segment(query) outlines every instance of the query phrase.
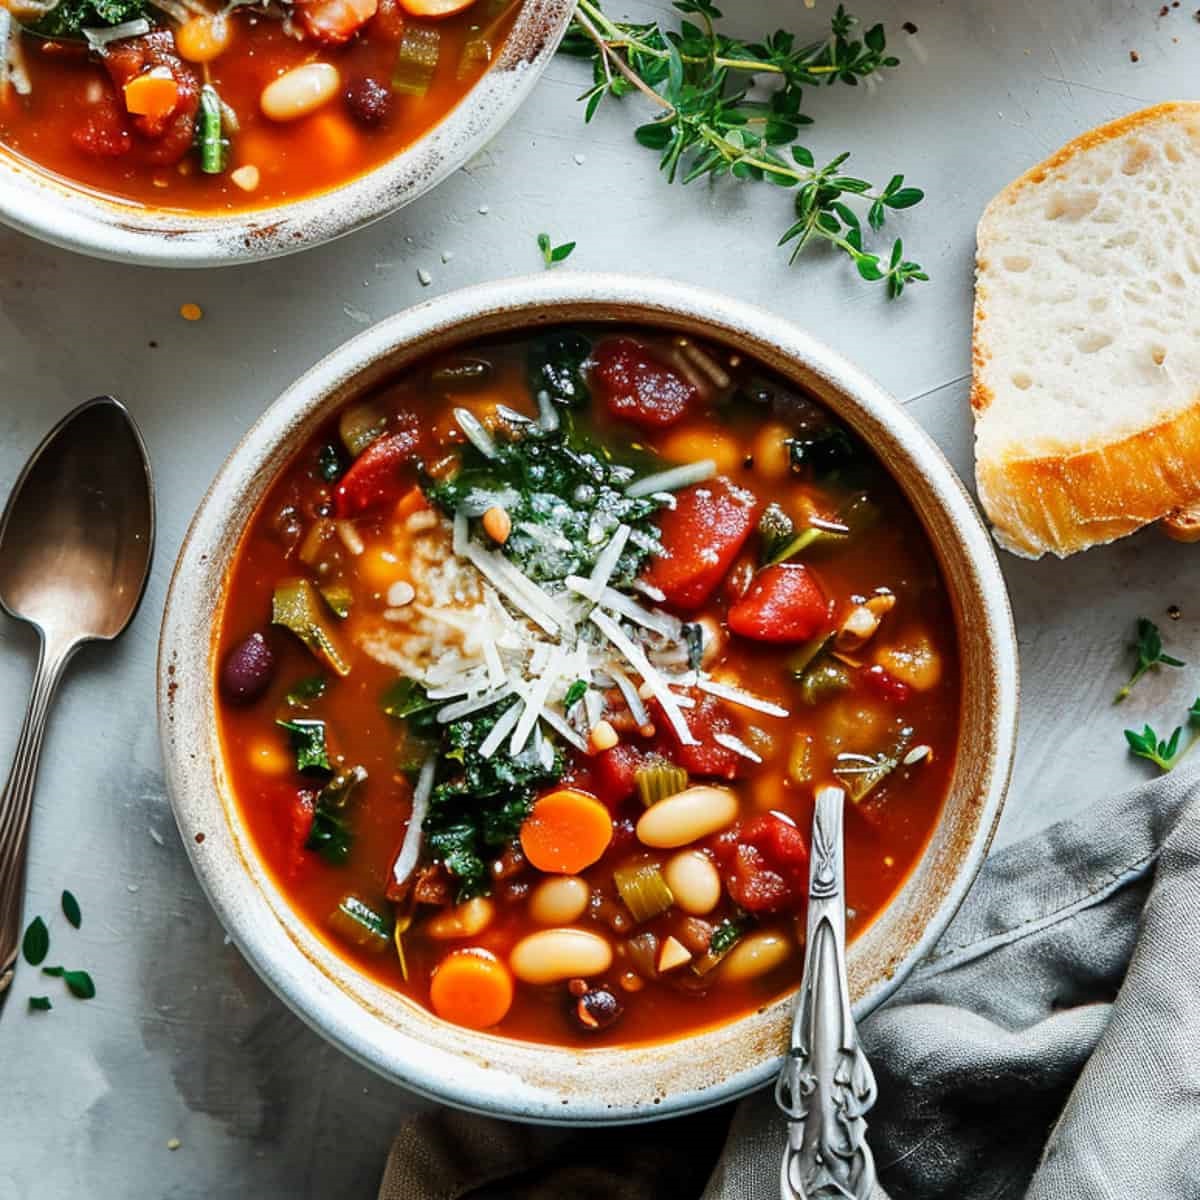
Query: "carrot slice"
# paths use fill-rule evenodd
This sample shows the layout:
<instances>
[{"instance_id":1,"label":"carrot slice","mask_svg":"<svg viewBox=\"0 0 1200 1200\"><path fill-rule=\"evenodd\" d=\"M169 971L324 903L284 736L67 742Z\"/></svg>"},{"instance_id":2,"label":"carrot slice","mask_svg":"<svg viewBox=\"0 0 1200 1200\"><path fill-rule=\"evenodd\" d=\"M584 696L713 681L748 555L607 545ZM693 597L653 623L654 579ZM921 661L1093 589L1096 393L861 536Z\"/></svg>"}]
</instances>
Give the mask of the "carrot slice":
<instances>
[{"instance_id":1,"label":"carrot slice","mask_svg":"<svg viewBox=\"0 0 1200 1200\"><path fill-rule=\"evenodd\" d=\"M171 115L178 103L179 89L178 83L166 67L156 67L151 70L135 77L125 84L123 89L126 108L129 114L147 116L160 121Z\"/></svg>"},{"instance_id":2,"label":"carrot slice","mask_svg":"<svg viewBox=\"0 0 1200 1200\"><path fill-rule=\"evenodd\" d=\"M513 1000L513 980L508 967L487 950L472 947L455 950L442 959L432 974L430 985L430 1002L435 1013L444 1020L468 1028L480 1030L496 1025L507 1013Z\"/></svg>"},{"instance_id":3,"label":"carrot slice","mask_svg":"<svg viewBox=\"0 0 1200 1200\"><path fill-rule=\"evenodd\" d=\"M429 18L439 18L451 16L471 6L476 0L400 0L401 7L411 16Z\"/></svg>"},{"instance_id":4,"label":"carrot slice","mask_svg":"<svg viewBox=\"0 0 1200 1200\"><path fill-rule=\"evenodd\" d=\"M527 860L539 871L558 874L575 874L596 862L608 847L613 835L612 822L608 810L599 800L585 792L567 788L549 793L538 799L521 827L520 841Z\"/></svg>"}]
</instances>

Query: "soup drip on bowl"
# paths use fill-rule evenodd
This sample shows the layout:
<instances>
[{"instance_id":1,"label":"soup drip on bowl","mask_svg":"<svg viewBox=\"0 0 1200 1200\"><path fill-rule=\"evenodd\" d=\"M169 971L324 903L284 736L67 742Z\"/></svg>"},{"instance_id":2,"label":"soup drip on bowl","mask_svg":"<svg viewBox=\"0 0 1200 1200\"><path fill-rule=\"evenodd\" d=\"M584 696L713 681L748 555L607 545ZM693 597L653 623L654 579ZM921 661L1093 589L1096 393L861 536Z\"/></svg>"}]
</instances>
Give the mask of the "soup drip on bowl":
<instances>
[{"instance_id":1,"label":"soup drip on bowl","mask_svg":"<svg viewBox=\"0 0 1200 1200\"><path fill-rule=\"evenodd\" d=\"M221 605L214 682L224 769L251 840L292 909L322 941L377 982L456 1024L528 1041L576 1047L664 1042L758 1011L799 982L814 788L831 780L845 787L848 926L853 939L887 906L923 854L950 790L959 735L961 678L953 605L928 536L899 486L862 440L803 390L741 353L662 329L583 324L477 341L414 363L330 416L292 457L261 500L230 564Z\"/></svg>"}]
</instances>

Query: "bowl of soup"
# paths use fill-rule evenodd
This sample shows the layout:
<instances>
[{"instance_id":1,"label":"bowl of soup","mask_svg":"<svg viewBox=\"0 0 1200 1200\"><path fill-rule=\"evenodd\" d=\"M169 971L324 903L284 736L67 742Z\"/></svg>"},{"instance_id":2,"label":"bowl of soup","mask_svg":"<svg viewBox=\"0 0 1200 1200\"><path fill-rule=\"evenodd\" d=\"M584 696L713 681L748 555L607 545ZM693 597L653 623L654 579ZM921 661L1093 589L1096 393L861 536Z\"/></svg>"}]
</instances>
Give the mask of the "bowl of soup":
<instances>
[{"instance_id":1,"label":"bowl of soup","mask_svg":"<svg viewBox=\"0 0 1200 1200\"><path fill-rule=\"evenodd\" d=\"M222 5L206 0L6 0L0 7L0 221L50 242L100 257L163 266L207 266L268 258L327 241L388 214L424 193L469 159L511 117L550 59L570 19L570 0L280 0Z\"/></svg>"},{"instance_id":2,"label":"bowl of soup","mask_svg":"<svg viewBox=\"0 0 1200 1200\"><path fill-rule=\"evenodd\" d=\"M171 802L198 875L228 932L272 988L302 1017L354 1057L421 1093L461 1106L532 1121L591 1122L644 1120L726 1100L765 1082L778 1067L802 965L811 819L817 787L844 791L850 991L860 1017L888 996L944 928L983 859L1007 786L1017 707L1016 653L1006 594L989 539L959 481L927 435L868 377L782 319L707 292L661 281L564 272L456 292L388 319L331 354L266 411L223 467L188 531L169 596L160 647L160 721Z\"/></svg>"}]
</instances>

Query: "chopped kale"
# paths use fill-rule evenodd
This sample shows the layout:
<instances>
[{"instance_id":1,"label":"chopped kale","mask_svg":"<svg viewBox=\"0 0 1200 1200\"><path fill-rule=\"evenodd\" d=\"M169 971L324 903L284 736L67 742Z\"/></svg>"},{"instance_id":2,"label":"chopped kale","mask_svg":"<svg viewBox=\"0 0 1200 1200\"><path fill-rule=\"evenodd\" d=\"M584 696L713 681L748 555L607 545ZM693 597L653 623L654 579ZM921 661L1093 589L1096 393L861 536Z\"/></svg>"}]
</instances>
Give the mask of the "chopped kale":
<instances>
[{"instance_id":1,"label":"chopped kale","mask_svg":"<svg viewBox=\"0 0 1200 1200\"><path fill-rule=\"evenodd\" d=\"M442 702L429 699L423 686L409 678L401 678L385 690L380 700L381 707L388 716L400 720L411 721L415 718L431 716L433 711L440 706ZM427 720L421 724L428 724Z\"/></svg>"},{"instance_id":2,"label":"chopped kale","mask_svg":"<svg viewBox=\"0 0 1200 1200\"><path fill-rule=\"evenodd\" d=\"M460 900L487 892L489 884L488 865L500 850L517 836L538 788L560 778L565 767L561 753L555 752L549 766L542 762L535 738L515 757L501 751L486 759L478 748L514 701L494 707L481 716L447 724L437 776L424 826L427 850L457 879Z\"/></svg>"},{"instance_id":3,"label":"chopped kale","mask_svg":"<svg viewBox=\"0 0 1200 1200\"><path fill-rule=\"evenodd\" d=\"M318 852L331 863L338 865L347 861L353 842L353 835L347 819L347 809L355 791L368 777L366 770L358 765L335 774L316 796L313 819L305 844L307 848Z\"/></svg>"},{"instance_id":4,"label":"chopped kale","mask_svg":"<svg viewBox=\"0 0 1200 1200\"><path fill-rule=\"evenodd\" d=\"M582 407L590 400L590 391L585 378L587 362L591 352L591 342L581 334L569 331L557 331L536 339L531 346L528 355L528 375L531 392L536 396L541 392L547 393L553 402L572 408Z\"/></svg>"},{"instance_id":5,"label":"chopped kale","mask_svg":"<svg viewBox=\"0 0 1200 1200\"><path fill-rule=\"evenodd\" d=\"M328 482L335 482L344 474L345 466L341 453L336 445L329 443L322 445L318 453L317 467L320 477Z\"/></svg>"},{"instance_id":6,"label":"chopped kale","mask_svg":"<svg viewBox=\"0 0 1200 1200\"><path fill-rule=\"evenodd\" d=\"M687 650L688 666L690 670L696 671L701 668L703 657L703 645L704 641L703 628L698 622L685 622L682 627L682 634Z\"/></svg>"},{"instance_id":7,"label":"chopped kale","mask_svg":"<svg viewBox=\"0 0 1200 1200\"><path fill-rule=\"evenodd\" d=\"M37 21L26 26L32 32L51 39L82 38L82 28L97 28L113 26L148 15L145 0L61 0L58 4Z\"/></svg>"},{"instance_id":8,"label":"chopped kale","mask_svg":"<svg viewBox=\"0 0 1200 1200\"><path fill-rule=\"evenodd\" d=\"M609 452L564 426L550 432L531 425L506 441L497 441L495 458L488 458L472 445L464 447L461 469L444 481L426 481L425 489L431 501L451 515L461 509L476 519L492 506L504 507L511 520L511 532L502 550L522 572L537 582L560 580L571 574L586 574L622 522L634 530L613 574L615 585L628 584L658 545L658 530L650 520L660 503L651 497L628 498L624 491L634 473L630 467L615 462Z\"/></svg>"},{"instance_id":9,"label":"chopped kale","mask_svg":"<svg viewBox=\"0 0 1200 1200\"><path fill-rule=\"evenodd\" d=\"M752 921L747 917L736 917L727 920L718 926L712 933L709 945L709 954L720 956L725 953L748 932L752 925Z\"/></svg>"},{"instance_id":10,"label":"chopped kale","mask_svg":"<svg viewBox=\"0 0 1200 1200\"><path fill-rule=\"evenodd\" d=\"M324 676L315 675L298 680L288 692L285 699L289 707L298 708L303 708L313 701L322 697L327 688L327 682Z\"/></svg>"},{"instance_id":11,"label":"chopped kale","mask_svg":"<svg viewBox=\"0 0 1200 1200\"><path fill-rule=\"evenodd\" d=\"M577 679L570 685L565 694L563 701L563 705L564 711L569 711L577 702L581 700L588 690L589 685L587 681L582 679Z\"/></svg>"},{"instance_id":12,"label":"chopped kale","mask_svg":"<svg viewBox=\"0 0 1200 1200\"><path fill-rule=\"evenodd\" d=\"M837 425L827 424L819 428L797 430L789 440L790 463L793 470L809 475L819 480L838 476L848 468L859 463L862 455L855 441L848 431Z\"/></svg>"},{"instance_id":13,"label":"chopped kale","mask_svg":"<svg viewBox=\"0 0 1200 1200\"><path fill-rule=\"evenodd\" d=\"M296 759L297 770L301 772L329 772L332 768L327 747L325 721L307 718L297 718L292 720L279 720L275 723L288 732Z\"/></svg>"}]
</instances>

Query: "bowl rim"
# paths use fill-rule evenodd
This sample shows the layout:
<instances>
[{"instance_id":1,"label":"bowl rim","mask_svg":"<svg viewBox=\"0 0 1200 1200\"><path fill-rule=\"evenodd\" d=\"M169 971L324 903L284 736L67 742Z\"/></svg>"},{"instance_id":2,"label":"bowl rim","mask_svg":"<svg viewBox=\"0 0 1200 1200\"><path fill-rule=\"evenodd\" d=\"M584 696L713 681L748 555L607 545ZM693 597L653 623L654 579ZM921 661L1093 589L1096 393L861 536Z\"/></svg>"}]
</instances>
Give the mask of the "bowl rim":
<instances>
[{"instance_id":1,"label":"bowl rim","mask_svg":"<svg viewBox=\"0 0 1200 1200\"><path fill-rule=\"evenodd\" d=\"M385 218L429 191L475 156L509 121L540 78L569 26L575 0L525 0L501 52L483 75L436 124L385 162L335 187L273 206L224 214L154 209L77 185L0 145L0 223L60 248L111 261L168 268L207 268L263 261L321 245Z\"/></svg>"},{"instance_id":2,"label":"bowl rim","mask_svg":"<svg viewBox=\"0 0 1200 1200\"><path fill-rule=\"evenodd\" d=\"M888 921L923 869L931 847L886 910L851 947L852 988L859 1019L887 999L940 936L981 867L1003 805L1015 747L1018 701L1017 650L1008 597L992 543L962 483L931 438L872 378L802 330L765 310L700 288L656 278L566 271L470 286L404 310L357 335L311 368L262 414L226 460L190 523L172 576L164 613L158 663L160 735L171 807L197 877L229 935L263 980L301 1019L356 1060L422 1096L468 1110L546 1124L613 1124L658 1119L726 1102L760 1087L779 1068L790 995L744 1017L669 1042L579 1051L458 1030L351 969L300 923L238 828L217 748L213 700L215 668L211 634L217 626L226 568L253 508L300 443L331 410L434 347L485 336L487 324L515 329L560 322L566 313L586 310L631 323L695 325L717 340L755 343L829 385L867 422L882 422L939 505L972 581L972 632L986 648L988 706L977 742L979 786L963 802L967 835L949 876L938 881L937 906L919 931L890 929L908 940L883 971L865 982L854 976L856 949ZM700 1039L710 1040L712 1054L672 1054Z\"/></svg>"}]
</instances>

